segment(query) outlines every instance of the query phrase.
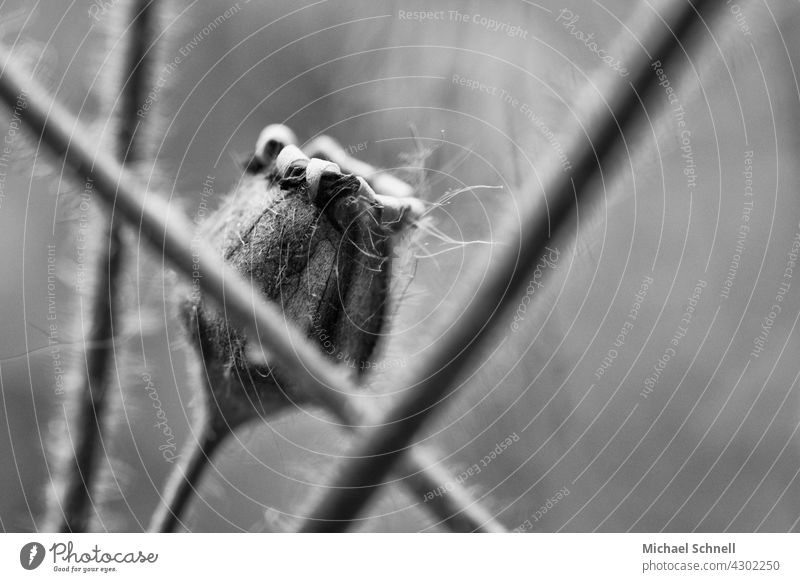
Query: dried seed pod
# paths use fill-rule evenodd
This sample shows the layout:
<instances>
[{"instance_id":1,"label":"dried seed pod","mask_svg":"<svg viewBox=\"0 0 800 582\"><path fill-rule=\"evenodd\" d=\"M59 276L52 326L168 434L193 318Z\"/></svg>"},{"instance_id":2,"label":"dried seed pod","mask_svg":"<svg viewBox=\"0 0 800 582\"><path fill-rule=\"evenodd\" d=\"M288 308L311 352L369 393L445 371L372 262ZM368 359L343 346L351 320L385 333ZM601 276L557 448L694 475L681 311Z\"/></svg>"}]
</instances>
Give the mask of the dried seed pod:
<instances>
[{"instance_id":1,"label":"dried seed pod","mask_svg":"<svg viewBox=\"0 0 800 582\"><path fill-rule=\"evenodd\" d=\"M359 373L366 369L382 331L387 310L393 235L410 224L411 218L422 213L421 202L410 198L398 204L375 194L363 178L341 173L337 164L317 159L309 160L294 144L294 134L284 126L272 125L261 132L256 151L235 191L202 227L200 235L218 249L222 256L267 297L278 304L289 324L299 327L327 356ZM255 362L247 348L247 338L228 323L223 306L208 303L198 294L184 291L179 310L203 366L196 369L196 380L203 397L195 429L195 441L186 447L182 460L165 489L164 502L153 515L150 531L173 531L211 455L232 431L252 418L272 416L304 401L282 372L280 361Z\"/></svg>"},{"instance_id":2,"label":"dried seed pod","mask_svg":"<svg viewBox=\"0 0 800 582\"><path fill-rule=\"evenodd\" d=\"M330 357L360 372L371 355L382 330L386 310L391 248L391 230L382 222L382 205L358 177L340 174L331 162L309 161L295 146L287 145L276 159L260 157L261 167L250 171L226 201L203 227L201 235L217 248L226 260L268 297L279 305L289 322L301 328ZM229 424L236 425L255 415L270 415L301 399L282 375L279 361L257 366L247 359L246 338L227 323L223 310L192 294L180 307L187 327L197 339L204 362L230 380L214 390L214 401Z\"/></svg>"}]
</instances>

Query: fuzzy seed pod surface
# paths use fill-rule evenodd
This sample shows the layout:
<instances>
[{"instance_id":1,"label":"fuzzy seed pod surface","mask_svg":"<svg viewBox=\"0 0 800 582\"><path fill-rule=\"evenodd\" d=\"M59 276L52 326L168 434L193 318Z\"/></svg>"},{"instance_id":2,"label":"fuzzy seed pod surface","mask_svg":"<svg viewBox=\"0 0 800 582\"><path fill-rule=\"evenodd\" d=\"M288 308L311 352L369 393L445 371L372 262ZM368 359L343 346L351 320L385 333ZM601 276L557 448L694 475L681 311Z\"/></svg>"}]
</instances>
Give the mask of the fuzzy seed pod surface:
<instances>
[{"instance_id":1,"label":"fuzzy seed pod surface","mask_svg":"<svg viewBox=\"0 0 800 582\"><path fill-rule=\"evenodd\" d=\"M281 175L275 168L251 164L238 186L201 228L201 234L233 267L281 309L288 323L299 327L331 359L359 372L366 368L382 330L387 307L392 242L389 229L382 223L382 205L362 189L358 177L325 172L312 196L306 184L305 167L296 167ZM196 343L210 380L215 404L228 423L235 425L257 415L269 416L302 401L282 372L280 361L259 365L248 362L246 337L227 322L223 307L207 303L196 292L181 301L181 317Z\"/></svg>"}]
</instances>

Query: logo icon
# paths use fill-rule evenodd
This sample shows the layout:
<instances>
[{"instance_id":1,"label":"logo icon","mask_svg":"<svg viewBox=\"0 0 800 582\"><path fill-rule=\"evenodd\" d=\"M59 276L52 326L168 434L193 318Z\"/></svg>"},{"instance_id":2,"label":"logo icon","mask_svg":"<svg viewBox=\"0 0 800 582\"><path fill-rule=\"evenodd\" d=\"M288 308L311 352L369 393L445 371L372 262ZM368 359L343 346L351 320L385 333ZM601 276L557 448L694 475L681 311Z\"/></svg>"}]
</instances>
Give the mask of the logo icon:
<instances>
[{"instance_id":1,"label":"logo icon","mask_svg":"<svg viewBox=\"0 0 800 582\"><path fill-rule=\"evenodd\" d=\"M40 566L45 557L45 549L43 545L37 542L30 542L23 546L20 552L20 562L23 568L27 570L33 570Z\"/></svg>"}]
</instances>

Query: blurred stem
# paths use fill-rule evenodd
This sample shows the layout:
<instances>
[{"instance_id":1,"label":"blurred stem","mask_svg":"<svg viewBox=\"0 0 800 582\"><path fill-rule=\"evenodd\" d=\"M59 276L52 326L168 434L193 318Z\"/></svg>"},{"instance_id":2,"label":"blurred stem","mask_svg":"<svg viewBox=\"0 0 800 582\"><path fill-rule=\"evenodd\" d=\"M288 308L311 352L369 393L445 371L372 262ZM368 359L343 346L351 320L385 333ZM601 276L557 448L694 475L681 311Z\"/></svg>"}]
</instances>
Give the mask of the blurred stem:
<instances>
[{"instance_id":1,"label":"blurred stem","mask_svg":"<svg viewBox=\"0 0 800 582\"><path fill-rule=\"evenodd\" d=\"M67 393L75 400L74 417L65 419L73 426L74 455L58 468L57 478L61 479L63 488L50 505L48 512L49 529L65 532L82 532L88 529L94 504L92 499L104 430L104 422L110 376L110 363L114 356L114 320L118 312L118 285L123 263L122 242L119 231L120 223L114 216L112 211L99 210L95 220L98 229L91 295L87 298L91 301L89 330L85 335ZM155 66L152 35L156 13L155 0L133 0L120 7L125 11L123 25L126 34L121 71L111 71L121 76L120 82L110 96L115 99L109 110L119 118L115 128L114 152L123 165L144 159L140 124L137 109L147 91L148 81Z\"/></svg>"}]
</instances>

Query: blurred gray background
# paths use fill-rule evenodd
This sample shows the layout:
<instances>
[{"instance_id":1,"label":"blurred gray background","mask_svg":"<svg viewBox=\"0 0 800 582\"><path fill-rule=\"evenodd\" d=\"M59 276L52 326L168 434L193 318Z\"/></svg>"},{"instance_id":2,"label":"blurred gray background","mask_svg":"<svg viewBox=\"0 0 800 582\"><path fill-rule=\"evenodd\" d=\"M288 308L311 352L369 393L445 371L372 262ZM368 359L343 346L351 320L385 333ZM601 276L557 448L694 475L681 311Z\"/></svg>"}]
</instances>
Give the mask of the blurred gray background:
<instances>
[{"instance_id":1,"label":"blurred gray background","mask_svg":"<svg viewBox=\"0 0 800 582\"><path fill-rule=\"evenodd\" d=\"M650 124L635 133L596 185L592 204L582 205L576 236L554 242L558 257L541 278L532 272L529 296L494 336L492 345L424 435L455 475L477 463L481 471L463 483L509 527L535 531L783 531L800 529L799 346L800 280L785 274L800 227L798 141L797 2L742 2L726 5L705 44L666 73L685 113L686 128L680 128L667 100L648 111ZM537 195L536 162L568 142L564 131L586 79L605 65L576 31L589 35L608 53L620 33L635 46L635 30L624 32L630 2L429 2L409 1L174 2L162 45L167 63L180 56L153 95L158 157L147 175L182 213L196 215L204 182L213 182L212 207L233 187L260 131L267 123L287 123L303 141L326 132L373 164L396 169L430 202L467 187L433 213L438 228L461 245L428 235L415 248L418 266L381 349L386 366L371 377L371 393L392 395L422 355L434 348L453 294L490 265L503 233L496 229L521 197ZM14 132L12 116L5 111L0 130L14 145L0 199L2 333L0 344L0 527L6 531L36 531L51 473L44 447L65 407L57 385L58 366L66 367L83 317L76 293L80 185L62 177L62 164L39 149L37 139ZM98 530L137 531L145 527L171 465L158 450L165 442L148 395L155 389L178 444L186 440L193 393L186 374L187 352L168 300L175 278L130 232L124 320L116 325L113 425L106 441ZM349 442L323 413L305 410L240 432L216 458L191 509L188 525L195 531L269 531L303 510L302 500L324 485ZM0 6L0 33L92 131L101 131L102 71L115 65L107 37L113 34L112 2L19 1ZM384 488L361 527L369 531L420 531L432 524L423 503L395 485ZM411 12L439 10L442 18L417 20ZM689 302L700 281L699 300Z\"/></svg>"}]
</instances>

